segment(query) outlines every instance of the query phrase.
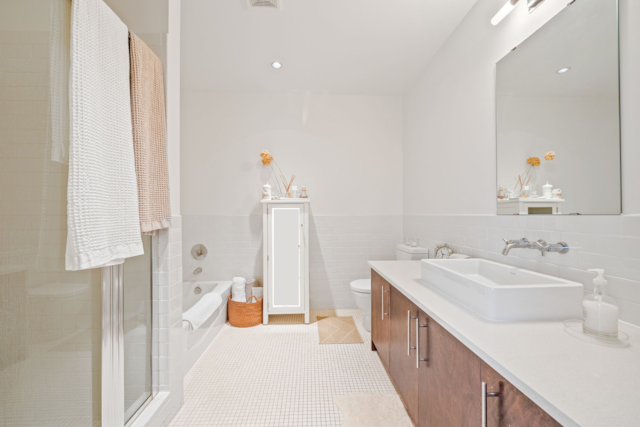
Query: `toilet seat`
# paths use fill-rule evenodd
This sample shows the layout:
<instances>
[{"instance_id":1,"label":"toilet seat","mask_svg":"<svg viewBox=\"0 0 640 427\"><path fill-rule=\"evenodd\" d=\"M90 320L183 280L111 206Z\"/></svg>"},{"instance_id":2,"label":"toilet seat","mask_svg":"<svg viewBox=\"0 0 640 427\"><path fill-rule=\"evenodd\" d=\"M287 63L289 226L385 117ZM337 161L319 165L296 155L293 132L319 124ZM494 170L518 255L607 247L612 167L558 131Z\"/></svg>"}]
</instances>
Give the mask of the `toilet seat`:
<instances>
[{"instance_id":1,"label":"toilet seat","mask_svg":"<svg viewBox=\"0 0 640 427\"><path fill-rule=\"evenodd\" d=\"M350 282L350 287L352 291L362 293L366 293L370 294L371 292L371 279L361 279Z\"/></svg>"}]
</instances>

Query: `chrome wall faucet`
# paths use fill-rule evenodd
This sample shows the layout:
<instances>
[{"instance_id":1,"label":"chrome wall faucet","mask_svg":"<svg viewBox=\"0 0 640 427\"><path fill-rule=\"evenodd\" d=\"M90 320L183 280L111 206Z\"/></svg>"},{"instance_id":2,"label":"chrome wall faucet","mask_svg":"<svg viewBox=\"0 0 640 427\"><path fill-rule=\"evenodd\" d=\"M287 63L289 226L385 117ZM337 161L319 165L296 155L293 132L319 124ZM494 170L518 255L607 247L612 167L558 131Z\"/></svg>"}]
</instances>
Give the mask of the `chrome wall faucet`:
<instances>
[{"instance_id":1,"label":"chrome wall faucet","mask_svg":"<svg viewBox=\"0 0 640 427\"><path fill-rule=\"evenodd\" d=\"M540 239L535 242L530 242L525 238L517 240L508 240L503 238L505 246L502 252L503 256L507 256L511 250L515 248L532 249L539 250L544 257L546 252L554 252L562 254L565 254L569 252L569 248L566 242L561 242L554 244L548 244L545 240Z\"/></svg>"}]
</instances>

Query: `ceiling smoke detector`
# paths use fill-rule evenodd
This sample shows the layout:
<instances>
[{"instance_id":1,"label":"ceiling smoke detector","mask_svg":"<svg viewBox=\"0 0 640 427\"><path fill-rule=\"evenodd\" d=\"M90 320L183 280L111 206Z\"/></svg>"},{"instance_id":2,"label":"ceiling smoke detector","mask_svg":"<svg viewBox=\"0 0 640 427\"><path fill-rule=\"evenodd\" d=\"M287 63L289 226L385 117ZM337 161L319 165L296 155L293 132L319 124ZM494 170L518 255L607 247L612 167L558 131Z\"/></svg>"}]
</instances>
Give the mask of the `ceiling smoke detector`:
<instances>
[{"instance_id":1,"label":"ceiling smoke detector","mask_svg":"<svg viewBox=\"0 0 640 427\"><path fill-rule=\"evenodd\" d=\"M247 0L248 5L251 10L282 10L282 0Z\"/></svg>"}]
</instances>

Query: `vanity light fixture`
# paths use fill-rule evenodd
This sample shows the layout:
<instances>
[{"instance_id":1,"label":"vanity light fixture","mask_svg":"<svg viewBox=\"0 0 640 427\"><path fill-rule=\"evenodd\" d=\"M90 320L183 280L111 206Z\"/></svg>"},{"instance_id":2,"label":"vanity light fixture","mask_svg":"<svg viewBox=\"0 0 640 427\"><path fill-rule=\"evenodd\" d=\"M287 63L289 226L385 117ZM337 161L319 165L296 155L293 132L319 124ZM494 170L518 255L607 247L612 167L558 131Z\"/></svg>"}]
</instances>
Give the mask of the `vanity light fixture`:
<instances>
[{"instance_id":1,"label":"vanity light fixture","mask_svg":"<svg viewBox=\"0 0 640 427\"><path fill-rule=\"evenodd\" d=\"M506 4L501 8L491 21L492 25L494 25L494 26L498 24L513 10L517 4L519 0L508 0Z\"/></svg>"},{"instance_id":2,"label":"vanity light fixture","mask_svg":"<svg viewBox=\"0 0 640 427\"><path fill-rule=\"evenodd\" d=\"M562 68L558 70L557 71L558 74L563 74L569 71L570 71L571 68L569 67L564 67L566 68Z\"/></svg>"},{"instance_id":3,"label":"vanity light fixture","mask_svg":"<svg viewBox=\"0 0 640 427\"><path fill-rule=\"evenodd\" d=\"M491 21L492 24L495 25L499 24L515 7L518 4L519 0L508 0L506 4L501 8ZM546 0L527 0L527 4L530 15L536 8L542 4Z\"/></svg>"},{"instance_id":4,"label":"vanity light fixture","mask_svg":"<svg viewBox=\"0 0 640 427\"><path fill-rule=\"evenodd\" d=\"M270 65L275 69L279 69L283 66L282 65L281 63L276 61L277 62L274 62Z\"/></svg>"}]
</instances>

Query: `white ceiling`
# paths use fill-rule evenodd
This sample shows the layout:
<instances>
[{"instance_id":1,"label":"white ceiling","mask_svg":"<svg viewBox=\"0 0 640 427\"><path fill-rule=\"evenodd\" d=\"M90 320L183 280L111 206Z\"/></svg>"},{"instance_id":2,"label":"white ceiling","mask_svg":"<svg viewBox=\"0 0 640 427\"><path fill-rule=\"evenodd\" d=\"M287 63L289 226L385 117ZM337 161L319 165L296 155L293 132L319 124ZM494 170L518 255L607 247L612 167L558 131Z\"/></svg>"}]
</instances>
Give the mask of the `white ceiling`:
<instances>
[{"instance_id":1,"label":"white ceiling","mask_svg":"<svg viewBox=\"0 0 640 427\"><path fill-rule=\"evenodd\" d=\"M203 90L246 93L263 93L302 92L367 95L400 95L412 83L477 0L283 0L283 11L258 11L248 9L246 0L183 0L182 5L182 90L191 91ZM277 71L269 65L274 61L280 61L284 67Z\"/></svg>"}]
</instances>

